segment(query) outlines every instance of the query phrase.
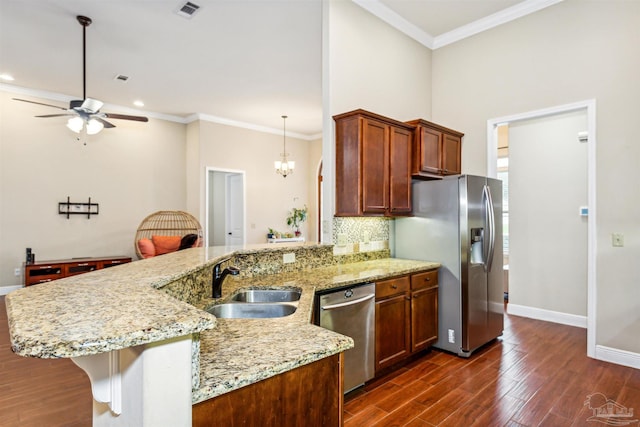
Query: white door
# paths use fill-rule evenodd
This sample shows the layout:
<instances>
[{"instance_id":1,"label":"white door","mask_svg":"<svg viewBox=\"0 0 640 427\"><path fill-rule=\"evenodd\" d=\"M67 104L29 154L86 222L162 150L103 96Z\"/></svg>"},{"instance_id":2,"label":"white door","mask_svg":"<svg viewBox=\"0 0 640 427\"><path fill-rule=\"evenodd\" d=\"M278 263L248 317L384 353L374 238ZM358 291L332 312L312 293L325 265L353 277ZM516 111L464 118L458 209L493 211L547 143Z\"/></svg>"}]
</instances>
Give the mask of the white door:
<instances>
[{"instance_id":1,"label":"white door","mask_svg":"<svg viewBox=\"0 0 640 427\"><path fill-rule=\"evenodd\" d=\"M228 246L242 245L244 242L244 212L243 189L243 175L239 174L227 174L226 179L226 206L227 206L225 222L226 244Z\"/></svg>"},{"instance_id":2,"label":"white door","mask_svg":"<svg viewBox=\"0 0 640 427\"><path fill-rule=\"evenodd\" d=\"M205 234L208 246L242 245L245 239L244 188L244 179L245 173L241 171L225 170L213 168L207 168L206 195L206 215Z\"/></svg>"}]
</instances>

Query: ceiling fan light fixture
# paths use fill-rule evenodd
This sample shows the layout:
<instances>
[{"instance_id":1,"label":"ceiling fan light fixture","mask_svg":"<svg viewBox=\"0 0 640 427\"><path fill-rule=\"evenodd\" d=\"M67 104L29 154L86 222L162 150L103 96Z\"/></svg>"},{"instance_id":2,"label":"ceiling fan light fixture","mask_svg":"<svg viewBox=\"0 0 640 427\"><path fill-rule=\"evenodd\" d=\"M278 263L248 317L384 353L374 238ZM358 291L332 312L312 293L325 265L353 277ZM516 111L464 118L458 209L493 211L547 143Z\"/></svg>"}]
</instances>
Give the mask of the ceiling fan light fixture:
<instances>
[{"instance_id":1,"label":"ceiling fan light fixture","mask_svg":"<svg viewBox=\"0 0 640 427\"><path fill-rule=\"evenodd\" d=\"M99 133L104 127L103 123L93 118L89 120L88 119L86 127L88 136L89 135L93 135Z\"/></svg>"},{"instance_id":2,"label":"ceiling fan light fixture","mask_svg":"<svg viewBox=\"0 0 640 427\"><path fill-rule=\"evenodd\" d=\"M84 123L83 119L80 117L73 117L68 120L66 126L72 131L79 134L83 127Z\"/></svg>"}]
</instances>

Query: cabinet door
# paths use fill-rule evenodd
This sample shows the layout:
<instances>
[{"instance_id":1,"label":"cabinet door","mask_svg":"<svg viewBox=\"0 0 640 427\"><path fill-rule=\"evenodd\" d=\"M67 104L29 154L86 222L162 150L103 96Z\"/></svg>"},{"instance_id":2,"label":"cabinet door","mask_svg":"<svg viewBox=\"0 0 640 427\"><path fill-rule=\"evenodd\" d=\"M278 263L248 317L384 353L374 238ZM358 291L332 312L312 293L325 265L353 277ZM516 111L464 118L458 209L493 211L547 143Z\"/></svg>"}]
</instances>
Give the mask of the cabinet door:
<instances>
[{"instance_id":1,"label":"cabinet door","mask_svg":"<svg viewBox=\"0 0 640 427\"><path fill-rule=\"evenodd\" d=\"M441 145L442 133L436 130L424 127L420 127L420 171L427 173L440 174L441 172Z\"/></svg>"},{"instance_id":2,"label":"cabinet door","mask_svg":"<svg viewBox=\"0 0 640 427\"><path fill-rule=\"evenodd\" d=\"M411 352L419 351L426 348L437 341L438 331L438 287L433 287L411 292Z\"/></svg>"},{"instance_id":3,"label":"cabinet door","mask_svg":"<svg viewBox=\"0 0 640 427\"><path fill-rule=\"evenodd\" d=\"M390 130L390 183L389 210L392 215L403 214L410 214L412 210L411 201L411 150L412 132L406 129L391 126Z\"/></svg>"},{"instance_id":4,"label":"cabinet door","mask_svg":"<svg viewBox=\"0 0 640 427\"><path fill-rule=\"evenodd\" d=\"M399 294L399 295L381 300L376 303L375 315L376 319L376 328L375 332L376 340L375 362L376 368L376 373L383 369L392 365L402 360L408 356L410 348L410 332L409 317L410 303L406 294Z\"/></svg>"},{"instance_id":5,"label":"cabinet door","mask_svg":"<svg viewBox=\"0 0 640 427\"><path fill-rule=\"evenodd\" d=\"M457 136L451 135L444 133L442 141L442 173L446 175L459 174L461 173L461 138Z\"/></svg>"},{"instance_id":6,"label":"cabinet door","mask_svg":"<svg viewBox=\"0 0 640 427\"><path fill-rule=\"evenodd\" d=\"M384 214L389 205L388 199L389 173L389 126L381 122L363 118L362 155L362 211L366 214Z\"/></svg>"}]
</instances>

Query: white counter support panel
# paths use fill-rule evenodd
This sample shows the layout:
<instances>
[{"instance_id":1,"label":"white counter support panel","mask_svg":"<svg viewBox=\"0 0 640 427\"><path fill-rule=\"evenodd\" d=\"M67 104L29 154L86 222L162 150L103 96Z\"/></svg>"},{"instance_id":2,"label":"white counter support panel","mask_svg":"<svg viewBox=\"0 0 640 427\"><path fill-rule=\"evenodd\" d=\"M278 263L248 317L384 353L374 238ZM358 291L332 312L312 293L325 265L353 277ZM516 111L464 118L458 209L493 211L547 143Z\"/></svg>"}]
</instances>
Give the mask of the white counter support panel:
<instances>
[{"instance_id":1,"label":"white counter support panel","mask_svg":"<svg viewBox=\"0 0 640 427\"><path fill-rule=\"evenodd\" d=\"M128 426L151 427L163 425L191 427L192 355L192 339L189 335L158 342L90 356L72 357L73 361L88 374L91 382L93 398L93 427L113 427Z\"/></svg>"}]
</instances>

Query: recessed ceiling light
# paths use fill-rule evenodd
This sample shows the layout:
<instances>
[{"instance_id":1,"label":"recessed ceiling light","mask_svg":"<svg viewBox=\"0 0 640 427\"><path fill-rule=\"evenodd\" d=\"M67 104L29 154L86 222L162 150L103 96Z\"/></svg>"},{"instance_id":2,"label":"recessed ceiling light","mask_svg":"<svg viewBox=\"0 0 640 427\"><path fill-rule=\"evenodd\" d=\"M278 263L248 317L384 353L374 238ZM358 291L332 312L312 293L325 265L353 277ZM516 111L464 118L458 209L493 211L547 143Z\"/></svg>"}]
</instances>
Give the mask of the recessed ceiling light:
<instances>
[{"instance_id":1,"label":"recessed ceiling light","mask_svg":"<svg viewBox=\"0 0 640 427\"><path fill-rule=\"evenodd\" d=\"M141 100L137 100L133 102L134 105L138 107L144 107L144 102L140 101Z\"/></svg>"},{"instance_id":2,"label":"recessed ceiling light","mask_svg":"<svg viewBox=\"0 0 640 427\"><path fill-rule=\"evenodd\" d=\"M13 81L15 80L13 76L9 75L10 74L2 73L4 74L0 74L0 79L6 81Z\"/></svg>"}]
</instances>

